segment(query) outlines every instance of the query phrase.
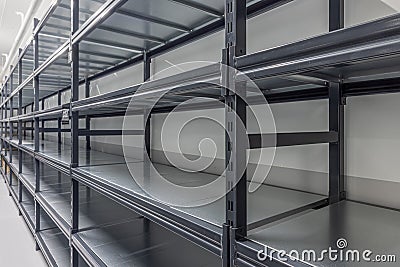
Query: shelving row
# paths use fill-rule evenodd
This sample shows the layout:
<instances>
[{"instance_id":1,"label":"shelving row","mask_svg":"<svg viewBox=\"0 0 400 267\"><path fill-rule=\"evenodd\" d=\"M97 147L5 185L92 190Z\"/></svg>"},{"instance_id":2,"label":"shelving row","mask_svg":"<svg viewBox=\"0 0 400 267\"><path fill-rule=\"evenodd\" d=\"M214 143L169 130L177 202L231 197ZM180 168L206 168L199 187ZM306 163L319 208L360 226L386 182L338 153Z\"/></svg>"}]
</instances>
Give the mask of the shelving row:
<instances>
[{"instance_id":1,"label":"shelving row","mask_svg":"<svg viewBox=\"0 0 400 267\"><path fill-rule=\"evenodd\" d=\"M357 95L391 93L399 91L397 66L400 40L396 33L400 27L398 14L356 26L343 29L344 0L329 0L329 33L278 47L246 55L246 20L291 2L286 0L167 1L153 0L140 2L124 0L105 1L87 0L82 1L58 1L41 21L36 21L33 40L25 49L21 49L18 61L2 89L1 109L2 169L11 193L21 210L27 198L33 198L23 213L45 255L55 255L39 220L34 218L47 214L58 236L71 241L72 246L60 246L70 252L71 266L79 266L82 257L90 266L138 265L149 266L185 266L197 263L201 266L334 266L332 261L307 262L289 258L284 262L276 256L262 260L256 258L264 248L278 250L305 249L305 244L318 251L336 245L337 239L344 238L350 243L378 252L395 254L398 250L394 241L398 238L393 230L400 219L397 211L346 200L344 173L344 113L346 98ZM167 113L179 106L178 111L199 110L218 108L225 109L226 137L226 166L233 166L223 173L230 192L210 204L193 207L173 207L151 196L136 183L137 179L154 179L158 176L147 168L146 154L150 153L150 124L147 120L133 130L116 129L106 130L91 129L91 119L130 115ZM246 162L246 150L316 144L329 144L329 188L326 196L264 183L253 194L247 191L255 165L248 165L245 175L239 175L241 166ZM267 133L242 133L239 124L246 123L246 107L265 104L265 100L253 95L249 84L243 87L243 78L255 83L268 103L292 102L328 98L329 129L322 132ZM149 80L151 60L162 54L225 28L226 39L221 63L241 71L231 75L216 64L164 78ZM90 83L124 68L142 63L145 82L96 96L90 96ZM91 149L91 136L138 136L144 139L144 147L131 158ZM197 186L215 181L219 176L202 172L186 172L178 168L154 162L152 167L178 185ZM159 197L181 202L186 200L158 190ZM57 106L44 109L45 100L57 95ZM179 104L197 96L212 98L193 104ZM225 80L234 90L225 90L216 84ZM63 103L61 95L71 91L71 102ZM44 133L57 133L55 140L45 140ZM378 234L375 229L389 224L389 230ZM57 121L57 128L44 127L48 121ZM63 142L62 134L70 135L70 144ZM137 170L135 180L129 169L132 165ZM148 102L163 96L152 108ZM79 143L83 136L86 140L85 148ZM85 97L80 97L80 89L84 89ZM137 105L130 106L133 96ZM85 120L85 127L80 126L80 120ZM365 232L373 233L366 238ZM247 102L242 98L247 94Z\"/></svg>"},{"instance_id":2,"label":"shelving row","mask_svg":"<svg viewBox=\"0 0 400 267\"><path fill-rule=\"evenodd\" d=\"M54 266L69 266L71 253L69 244L70 240L83 256L78 266L85 266L89 264L99 266L146 266L150 263L159 264L159 266L186 266L194 259L199 262L197 266L215 266L219 259L208 252L169 232L139 215L96 192L84 186L80 187L79 197L80 201L80 232L70 236L71 186L71 177L45 165L41 168L44 174L40 176L40 184L41 190L32 193L28 188L35 187L35 177L28 175L29 171L33 172L32 156L24 153L24 161L23 165L26 170L25 174L14 173L16 163L9 163L5 158L3 166L8 168L10 174L3 173L4 178L11 174L13 182L6 181L11 194L33 234L49 265ZM177 258L175 246L183 247L181 251L185 251L185 258ZM39 207L41 218L40 222L36 221L36 211ZM38 223L41 230L35 232Z\"/></svg>"}]
</instances>

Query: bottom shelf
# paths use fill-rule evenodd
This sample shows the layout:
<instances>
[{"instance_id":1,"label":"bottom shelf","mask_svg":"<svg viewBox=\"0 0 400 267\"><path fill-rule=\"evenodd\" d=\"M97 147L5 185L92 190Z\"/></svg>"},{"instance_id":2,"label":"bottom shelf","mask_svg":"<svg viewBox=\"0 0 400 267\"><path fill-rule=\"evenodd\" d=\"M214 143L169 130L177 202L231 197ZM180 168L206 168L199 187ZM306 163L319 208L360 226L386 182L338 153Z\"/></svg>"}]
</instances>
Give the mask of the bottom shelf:
<instances>
[{"instance_id":1,"label":"bottom shelf","mask_svg":"<svg viewBox=\"0 0 400 267\"><path fill-rule=\"evenodd\" d=\"M313 211L256 232L248 236L249 240L239 245L245 245L250 243L257 244L259 249L263 248L268 245L269 251L276 250L283 250L287 252L294 250L301 253L307 250L312 250L316 252L317 261L304 260L313 266L335 267L342 266L381 266L399 266L400 256L400 233L399 229L400 221L400 212L364 204L357 203L349 201L344 201ZM318 259L323 250L331 248L338 251L343 246L344 257L340 261L340 255L337 260L332 260L326 255L320 262ZM346 254L350 250L359 250L360 262L355 262ZM375 257L381 255L387 258L393 256L397 262L393 262L393 259L387 259L392 262L378 263ZM367 250L371 251L370 259L375 261L368 262L363 259L362 253ZM256 258L255 252L252 258Z\"/></svg>"},{"instance_id":2,"label":"bottom shelf","mask_svg":"<svg viewBox=\"0 0 400 267\"><path fill-rule=\"evenodd\" d=\"M53 229L44 230L37 233L36 238L40 248L50 266L67 267L71 266L71 251L68 239L64 235L58 228L51 228ZM83 259L79 256L79 267L88 266Z\"/></svg>"},{"instance_id":3,"label":"bottom shelf","mask_svg":"<svg viewBox=\"0 0 400 267\"><path fill-rule=\"evenodd\" d=\"M37 233L36 238L40 248L50 266L66 266L64 267L70 266L70 249L68 240L58 228L51 228L53 229L44 230Z\"/></svg>"},{"instance_id":4,"label":"bottom shelf","mask_svg":"<svg viewBox=\"0 0 400 267\"><path fill-rule=\"evenodd\" d=\"M73 236L73 243L83 254L90 255L89 261L93 260L102 262L104 266L147 266L168 267L172 266L176 267L197 266L221 266L221 259L210 252L203 249L181 237L143 218L138 218L129 221L115 224L78 233Z\"/></svg>"}]
</instances>

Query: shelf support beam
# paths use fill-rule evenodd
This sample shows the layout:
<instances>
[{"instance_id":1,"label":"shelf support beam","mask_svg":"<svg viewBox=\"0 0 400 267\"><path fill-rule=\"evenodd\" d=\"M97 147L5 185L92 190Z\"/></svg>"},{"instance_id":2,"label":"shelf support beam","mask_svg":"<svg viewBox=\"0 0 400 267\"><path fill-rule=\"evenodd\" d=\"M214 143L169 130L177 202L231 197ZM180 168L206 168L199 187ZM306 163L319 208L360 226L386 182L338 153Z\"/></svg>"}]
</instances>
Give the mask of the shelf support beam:
<instances>
[{"instance_id":1,"label":"shelf support beam","mask_svg":"<svg viewBox=\"0 0 400 267\"><path fill-rule=\"evenodd\" d=\"M344 114L345 98L343 95L343 84L339 82L331 82L329 88L329 130L339 133L337 142L331 142L329 145L329 202L334 203L338 202L346 198L346 195L344 183ZM329 0L329 31L333 31L344 28L344 0ZM340 81L342 77L338 77Z\"/></svg>"},{"instance_id":2,"label":"shelf support beam","mask_svg":"<svg viewBox=\"0 0 400 267\"><path fill-rule=\"evenodd\" d=\"M151 158L151 110L145 110L144 113L144 144L145 154L146 152L149 159ZM151 58L149 57L148 56L146 51L144 54L143 68L144 66L143 73L143 78L144 82L148 81L150 79L151 73Z\"/></svg>"},{"instance_id":3,"label":"shelf support beam","mask_svg":"<svg viewBox=\"0 0 400 267\"><path fill-rule=\"evenodd\" d=\"M85 83L85 98L89 98L90 96L90 81L89 81L86 76ZM86 131L90 131L91 127L91 120L90 116L86 115L85 118L85 127ZM86 138L86 149L89 150L91 149L91 139L90 135L87 135Z\"/></svg>"},{"instance_id":4,"label":"shelf support beam","mask_svg":"<svg viewBox=\"0 0 400 267\"><path fill-rule=\"evenodd\" d=\"M331 83L329 90L329 127L330 131L338 132L338 141L329 143L329 197L330 203L335 203L344 199L346 196L344 185L344 107L345 101L342 95L342 84L338 83Z\"/></svg>"},{"instance_id":5,"label":"shelf support beam","mask_svg":"<svg viewBox=\"0 0 400 267\"><path fill-rule=\"evenodd\" d=\"M33 80L34 94L34 102L32 106L32 111L39 111L39 76L35 76ZM39 36L37 33L34 36L33 45L34 67L35 71L39 66ZM37 152L39 151L39 119L35 117L33 126L34 130L34 151ZM41 217L41 208L39 203L35 199L35 232L38 233L41 229L40 221ZM35 192L40 192L40 164L39 160L35 158ZM34 21L34 30L39 23L39 20L35 18ZM38 251L39 247L36 242L36 248Z\"/></svg>"},{"instance_id":6,"label":"shelf support beam","mask_svg":"<svg viewBox=\"0 0 400 267\"><path fill-rule=\"evenodd\" d=\"M288 133L266 134L248 134L249 139L250 149L270 148L275 147L279 147L294 146L316 144L327 143L338 142L338 133L334 131L329 131L325 132L308 132Z\"/></svg>"},{"instance_id":7,"label":"shelf support beam","mask_svg":"<svg viewBox=\"0 0 400 267\"><path fill-rule=\"evenodd\" d=\"M329 32L344 28L344 0L329 0Z\"/></svg>"},{"instance_id":8,"label":"shelf support beam","mask_svg":"<svg viewBox=\"0 0 400 267\"><path fill-rule=\"evenodd\" d=\"M70 53L69 57L71 64L72 75L71 76L71 103L75 101L79 100L79 42L73 43L71 41ZM79 112L75 111L71 111L71 138L72 142L71 163L71 167L75 168L79 166ZM79 182L72 178L71 187L71 235L79 231ZM79 30L79 1L75 0L71 0L71 37ZM71 247L71 267L77 267L79 264L79 255L77 250L73 247Z\"/></svg>"},{"instance_id":9,"label":"shelf support beam","mask_svg":"<svg viewBox=\"0 0 400 267\"><path fill-rule=\"evenodd\" d=\"M12 64L10 67L11 74L10 72L9 83L10 83L9 87L10 91L10 96L13 91L14 75L12 72L13 68ZM10 99L10 118L13 117L14 102L14 98L12 96ZM10 121L9 124L9 139L12 140L13 140L13 122ZM13 161L12 154L13 156L13 149L10 143L9 150L9 162L12 163ZM12 180L10 177L10 187L12 184ZM10 176L11 178L11 175Z\"/></svg>"},{"instance_id":10,"label":"shelf support beam","mask_svg":"<svg viewBox=\"0 0 400 267\"><path fill-rule=\"evenodd\" d=\"M45 108L45 99L42 99L41 102L41 110L44 110ZM43 119L41 122L41 128L43 128L44 130L45 126L45 122ZM41 134L41 139L44 140L45 138L45 133L43 130Z\"/></svg>"},{"instance_id":11,"label":"shelf support beam","mask_svg":"<svg viewBox=\"0 0 400 267\"><path fill-rule=\"evenodd\" d=\"M18 179L18 201L20 204L23 200L23 185L21 179ZM18 62L18 84L19 86L22 82L22 76L23 70L22 71L23 64L22 66L22 62L21 58ZM22 115L22 91L21 89L18 93L18 116ZM21 149L18 149L18 159L19 157L18 173L21 174L23 165L22 164L23 153ZM21 145L22 143L22 122L20 119L18 122L18 144ZM22 53L22 49L20 47L19 52L19 57L17 58L20 58ZM21 215L21 211L19 209L19 215Z\"/></svg>"},{"instance_id":12,"label":"shelf support beam","mask_svg":"<svg viewBox=\"0 0 400 267\"><path fill-rule=\"evenodd\" d=\"M247 138L247 134L242 132L242 124L246 127L246 111L247 105L244 98L245 96L246 86L241 82L236 82L234 73L229 68L235 68L235 57L246 54L246 19L247 13L245 0L225 0L225 47L223 55L223 63L228 66L228 70L222 72L222 78L225 88L221 90L225 101L225 125L226 135L225 139L226 183L227 188L226 203L226 224L224 228L229 227L229 233L229 237L223 237L224 241L229 242L229 246L223 245L224 248L230 251L223 251L223 255L229 255L228 258L223 259L223 266L235 266L235 251L234 242L247 235L247 189L246 158L246 142L242 139Z\"/></svg>"},{"instance_id":13,"label":"shelf support beam","mask_svg":"<svg viewBox=\"0 0 400 267\"><path fill-rule=\"evenodd\" d=\"M57 138L59 150L62 142L62 118L58 118L57 121L58 130L57 133ZM58 106L61 106L62 102L62 95L61 91L58 91L57 96L57 102Z\"/></svg>"}]
</instances>

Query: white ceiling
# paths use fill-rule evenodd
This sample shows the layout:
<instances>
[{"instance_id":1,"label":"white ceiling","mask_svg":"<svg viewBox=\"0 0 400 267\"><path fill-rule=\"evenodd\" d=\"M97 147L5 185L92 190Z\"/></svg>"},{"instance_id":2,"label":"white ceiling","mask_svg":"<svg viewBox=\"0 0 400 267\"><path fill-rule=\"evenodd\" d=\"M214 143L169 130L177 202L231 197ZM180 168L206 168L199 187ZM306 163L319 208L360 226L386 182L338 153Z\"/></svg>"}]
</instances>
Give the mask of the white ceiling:
<instances>
[{"instance_id":1,"label":"white ceiling","mask_svg":"<svg viewBox=\"0 0 400 267\"><path fill-rule=\"evenodd\" d=\"M397 11L400 11L400 0L383 0L381 1L385 3L392 8Z\"/></svg>"},{"instance_id":2,"label":"white ceiling","mask_svg":"<svg viewBox=\"0 0 400 267\"><path fill-rule=\"evenodd\" d=\"M22 22L21 16L17 15L17 12L21 12L24 14L26 13L30 5L33 0L0 0L0 54L1 58L0 62L1 70L3 66L3 62L5 62L5 58L2 54L8 54L13 44Z\"/></svg>"},{"instance_id":3,"label":"white ceiling","mask_svg":"<svg viewBox=\"0 0 400 267\"><path fill-rule=\"evenodd\" d=\"M21 16L16 13L20 12L25 14L33 0L0 0L0 71L3 67L3 63L5 62L5 58L2 54L8 54L13 44L22 22ZM398 12L400 11L400 0L379 0Z\"/></svg>"}]
</instances>

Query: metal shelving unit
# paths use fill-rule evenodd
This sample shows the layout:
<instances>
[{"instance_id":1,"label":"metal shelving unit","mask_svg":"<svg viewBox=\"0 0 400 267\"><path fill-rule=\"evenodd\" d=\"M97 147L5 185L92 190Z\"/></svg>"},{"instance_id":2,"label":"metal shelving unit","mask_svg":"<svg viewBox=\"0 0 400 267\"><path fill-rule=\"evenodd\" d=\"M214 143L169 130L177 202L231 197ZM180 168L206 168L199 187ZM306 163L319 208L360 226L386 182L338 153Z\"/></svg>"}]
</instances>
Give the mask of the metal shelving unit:
<instances>
[{"instance_id":1,"label":"metal shelving unit","mask_svg":"<svg viewBox=\"0 0 400 267\"><path fill-rule=\"evenodd\" d=\"M282 262L277 259L257 260L257 253L265 247L290 250L302 248L302 241L307 236L325 236L309 241L315 249L330 247L340 237L348 239L351 243L375 246L374 240L382 239L378 249L394 251L397 236L385 231L386 240L374 235L366 237L363 233L375 233L375 229L389 222L393 230L400 219L397 211L346 200L344 177L344 113L347 96L398 92L400 83L398 70L400 15L394 15L356 26L344 29L344 0L329 0L329 33L252 54L246 54L246 20L293 1L289 0L209 0L205 1L183 0L153 0L140 2L125 0L61 0L52 6L41 21L35 20L32 41L20 51L17 64L13 67L1 90L1 142L2 174L13 198L51 266L107 266L136 264L140 266L192 266L194 262L200 266L329 266L327 262L317 263L294 261ZM168 92L149 113L167 113L189 98L200 95L219 100L178 107L180 111L225 108L226 123L232 139L226 138L226 164L234 166L225 172L229 194L215 202L195 208L177 208L166 205L146 194L132 179L126 162L144 170L146 164L141 157L129 159L91 149L91 136L110 136L135 135L144 137L146 154L150 152L150 122L145 122L135 130L92 130L90 119L125 115L132 96L140 88L146 88L140 98L145 101L132 112L139 115L148 112L145 102ZM238 177L239 167L246 159L246 149L261 149L270 145L273 135L241 133L239 125L246 122L246 103L239 95L240 90L246 94L247 88L243 86L242 75L223 72L217 64L161 79L149 80L151 59L220 30L225 30L225 46L221 62L239 70L257 84L269 104L328 98L329 129L323 132L276 133L276 147L329 143L329 191L327 196L264 184L255 193L248 193L248 174ZM135 64L143 64L143 83L96 96L90 96L90 83ZM204 173L188 173L170 166L155 163L155 168L160 170L177 184L197 184L215 180L217 176ZM218 80L228 81L228 85L239 91L230 91L211 84ZM45 102L56 96L57 106L45 109ZM57 141L44 140L44 133L57 133ZM62 93L71 92L71 102L62 104ZM247 101L252 105L262 104L257 97L249 95ZM71 144L62 143L62 134L71 135ZM45 127L47 121L57 121L58 128ZM86 148L79 147L82 136L86 139ZM80 86L84 86L84 96L79 96ZM244 137L248 138L250 147L244 146ZM85 128L79 126L79 120L85 120ZM63 122L69 122L67 127L62 126Z\"/></svg>"}]
</instances>

